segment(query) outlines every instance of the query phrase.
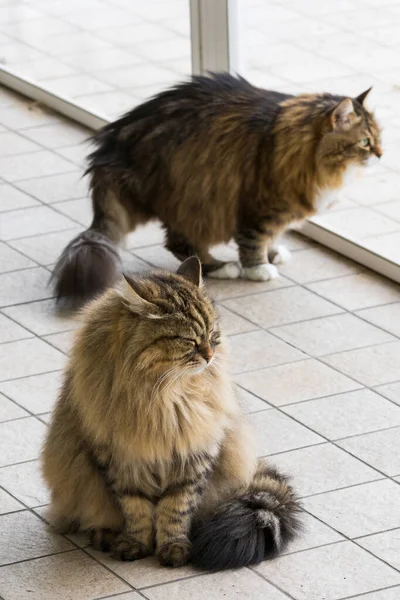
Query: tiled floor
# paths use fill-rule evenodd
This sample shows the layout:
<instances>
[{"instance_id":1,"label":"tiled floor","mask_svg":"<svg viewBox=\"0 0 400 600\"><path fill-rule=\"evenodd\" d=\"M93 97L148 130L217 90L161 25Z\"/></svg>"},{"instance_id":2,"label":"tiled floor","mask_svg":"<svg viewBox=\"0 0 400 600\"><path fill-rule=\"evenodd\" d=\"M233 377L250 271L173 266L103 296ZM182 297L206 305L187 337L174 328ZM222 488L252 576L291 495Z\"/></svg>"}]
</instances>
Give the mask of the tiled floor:
<instances>
[{"instance_id":1,"label":"tiled floor","mask_svg":"<svg viewBox=\"0 0 400 600\"><path fill-rule=\"evenodd\" d=\"M333 212L315 219L317 223L355 241L390 260L400 264L400 165L398 147L400 139L400 0L273 0L240 0L240 44L244 74L256 85L292 93L323 91L354 95L374 85L370 100L384 128L384 156L379 167L362 181L357 181L344 192L342 201ZM86 108L114 118L149 96L187 76L191 72L189 0L38 0L0 0L0 62L58 94L71 98ZM55 137L50 126L45 133L32 129L23 142L3 134L3 143L16 152L28 152L40 134L40 144L74 144L78 138L72 131ZM53 169L49 156L44 154L44 171ZM16 114L9 110L6 121L11 125ZM29 176L29 168L36 172L36 158L24 173ZM0 159L3 164L16 164L12 158ZM59 151L64 159L71 150ZM67 208L76 209L74 202Z\"/></svg>"},{"instance_id":2,"label":"tiled floor","mask_svg":"<svg viewBox=\"0 0 400 600\"><path fill-rule=\"evenodd\" d=\"M48 494L39 476L38 455L77 321L56 316L48 283L51 267L65 243L86 224L90 214L82 172L82 149L78 144L89 133L0 89L1 120L6 143L1 144L0 173L0 583L0 597L4 600L93 600L103 598L163 600L215 600L240 598L278 600L397 600L400 596L400 287L300 237L291 236L286 240L293 252L293 261L282 269L282 277L269 283L209 281L208 285L220 308L224 329L230 339L233 371L243 408L248 414L257 436L259 453L292 475L304 504L305 532L281 558L255 568L220 574L200 574L189 567L174 571L162 568L152 559L122 564L91 550L83 537L65 538L49 530L45 523ZM177 262L161 247L162 234L154 224L130 235L123 256L126 268L139 271L154 265L175 269ZM233 254L235 250L229 247L218 251Z\"/></svg>"}]
</instances>

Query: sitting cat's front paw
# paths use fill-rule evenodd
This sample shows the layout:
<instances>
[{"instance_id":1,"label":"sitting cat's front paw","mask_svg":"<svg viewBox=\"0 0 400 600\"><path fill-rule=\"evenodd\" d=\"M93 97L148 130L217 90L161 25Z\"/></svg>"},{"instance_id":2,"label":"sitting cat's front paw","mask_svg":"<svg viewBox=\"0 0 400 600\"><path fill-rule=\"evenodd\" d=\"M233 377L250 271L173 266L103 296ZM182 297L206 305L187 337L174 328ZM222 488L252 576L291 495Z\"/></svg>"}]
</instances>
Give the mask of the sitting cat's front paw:
<instances>
[{"instance_id":1,"label":"sitting cat's front paw","mask_svg":"<svg viewBox=\"0 0 400 600\"><path fill-rule=\"evenodd\" d=\"M152 549L141 542L136 540L128 534L121 533L123 534L118 535L112 547L113 552L112 557L117 560L126 561L132 561L147 557L152 554Z\"/></svg>"},{"instance_id":2,"label":"sitting cat's front paw","mask_svg":"<svg viewBox=\"0 0 400 600\"><path fill-rule=\"evenodd\" d=\"M243 268L243 277L250 280L257 281L267 281L275 278L279 276L278 270L275 265L269 263L265 263L253 267L249 267Z\"/></svg>"},{"instance_id":3,"label":"sitting cat's front paw","mask_svg":"<svg viewBox=\"0 0 400 600\"><path fill-rule=\"evenodd\" d=\"M188 563L190 556L190 543L185 540L174 541L168 542L162 545L158 552L159 561L161 565L166 566L175 567L180 567Z\"/></svg>"}]
</instances>

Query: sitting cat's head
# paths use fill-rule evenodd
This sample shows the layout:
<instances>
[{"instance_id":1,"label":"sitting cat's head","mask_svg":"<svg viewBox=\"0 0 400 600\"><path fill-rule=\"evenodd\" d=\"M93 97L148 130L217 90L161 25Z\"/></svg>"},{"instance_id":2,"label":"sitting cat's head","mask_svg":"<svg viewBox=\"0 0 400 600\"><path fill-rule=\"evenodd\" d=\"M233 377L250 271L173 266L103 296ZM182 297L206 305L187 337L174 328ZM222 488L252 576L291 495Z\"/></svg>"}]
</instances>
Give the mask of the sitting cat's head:
<instances>
[{"instance_id":1,"label":"sitting cat's head","mask_svg":"<svg viewBox=\"0 0 400 600\"><path fill-rule=\"evenodd\" d=\"M126 348L127 353L134 355L136 367L149 373L159 374L165 372L178 375L183 373L196 374L208 368L220 352L220 332L216 313L212 302L206 294L202 284L201 265L196 256L186 260L179 268L176 274L164 272L156 272L142 278L132 278L125 276L118 289L123 302L123 328L129 328L129 318L134 326L132 338L132 348Z\"/></svg>"},{"instance_id":2,"label":"sitting cat's head","mask_svg":"<svg viewBox=\"0 0 400 600\"><path fill-rule=\"evenodd\" d=\"M380 133L380 128L373 114L366 109L364 103L370 89L353 99L349 98L341 99L329 110L322 128L322 133L317 152L317 159L324 167L340 167L344 168L358 166L366 166L373 163L382 156Z\"/></svg>"}]
</instances>

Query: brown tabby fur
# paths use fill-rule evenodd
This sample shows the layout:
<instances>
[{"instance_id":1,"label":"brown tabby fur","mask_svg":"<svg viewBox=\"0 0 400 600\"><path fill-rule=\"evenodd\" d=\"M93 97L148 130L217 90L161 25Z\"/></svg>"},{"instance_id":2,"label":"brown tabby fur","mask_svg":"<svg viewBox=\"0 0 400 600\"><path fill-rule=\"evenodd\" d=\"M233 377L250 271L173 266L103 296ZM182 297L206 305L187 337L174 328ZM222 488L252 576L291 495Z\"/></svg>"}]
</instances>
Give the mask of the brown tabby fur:
<instances>
[{"instance_id":1,"label":"brown tabby fur","mask_svg":"<svg viewBox=\"0 0 400 600\"><path fill-rule=\"evenodd\" d=\"M128 232L153 219L159 219L166 228L166 247L181 260L197 253L206 272L214 272L213 276L237 277L241 272L237 266L233 274L216 273L224 264L210 256L209 249L214 245L234 239L238 242L243 276L255 279L267 279L277 271L256 268L276 259L275 239L295 222L302 221L319 211L319 198L342 185L344 174L350 166L363 166L371 156L381 156L379 127L373 115L362 106L367 92L354 99L328 94L305 94L295 97L254 87L243 79L226 74L217 74L210 77L198 77L160 94L104 128L93 138L97 148L89 158L89 172L93 201L94 218L91 227L68 245L61 256L54 272L55 289L58 299L68 303L90 298L115 281L118 270L116 255L110 251L110 244L119 244ZM369 146L359 146L366 138Z\"/></svg>"},{"instance_id":2,"label":"brown tabby fur","mask_svg":"<svg viewBox=\"0 0 400 600\"><path fill-rule=\"evenodd\" d=\"M51 491L53 520L60 531L82 530L92 532L92 545L103 550L111 550L117 559L134 560L156 552L162 564L177 566L187 563L191 549L191 529L195 521L207 544L215 534L204 520L219 507L223 521L230 510L236 528L240 525L243 512L252 518L251 536L266 528L267 543L263 538L258 555L249 554L244 563L249 564L279 552L294 535L297 528L298 504L286 479L262 461L256 461L252 440L238 407L226 366L225 353L214 308L201 285L200 263L194 258L185 262L176 275L160 272L141 279L126 279L87 306L82 329L77 334L43 451L43 473ZM223 562L217 547L217 559L202 554L202 538L197 543L197 564L211 568L243 565L243 555L236 557L229 551ZM243 522L242 539L249 527ZM224 528L223 535L230 535L230 527Z\"/></svg>"}]
</instances>

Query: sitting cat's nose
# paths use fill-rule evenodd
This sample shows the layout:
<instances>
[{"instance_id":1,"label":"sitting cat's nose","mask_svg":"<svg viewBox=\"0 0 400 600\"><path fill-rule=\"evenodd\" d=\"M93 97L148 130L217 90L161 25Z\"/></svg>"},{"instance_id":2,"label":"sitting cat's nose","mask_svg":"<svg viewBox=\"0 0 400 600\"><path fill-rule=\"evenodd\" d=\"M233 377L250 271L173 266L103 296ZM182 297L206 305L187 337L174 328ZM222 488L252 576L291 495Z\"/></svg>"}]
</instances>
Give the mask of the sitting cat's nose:
<instances>
[{"instance_id":1,"label":"sitting cat's nose","mask_svg":"<svg viewBox=\"0 0 400 600\"><path fill-rule=\"evenodd\" d=\"M200 352L203 358L205 359L207 363L210 362L214 354L214 353L213 349L209 346L204 346L200 348Z\"/></svg>"}]
</instances>

